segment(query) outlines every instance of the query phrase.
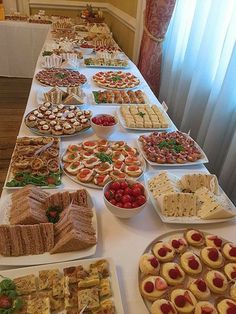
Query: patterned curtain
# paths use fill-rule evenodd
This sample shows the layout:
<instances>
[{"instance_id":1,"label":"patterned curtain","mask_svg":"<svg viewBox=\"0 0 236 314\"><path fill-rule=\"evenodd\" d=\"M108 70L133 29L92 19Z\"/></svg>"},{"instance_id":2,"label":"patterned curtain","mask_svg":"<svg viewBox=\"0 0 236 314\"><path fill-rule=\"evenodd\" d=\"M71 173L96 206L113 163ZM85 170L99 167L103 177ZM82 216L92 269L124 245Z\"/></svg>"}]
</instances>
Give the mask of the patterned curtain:
<instances>
[{"instance_id":1,"label":"patterned curtain","mask_svg":"<svg viewBox=\"0 0 236 314\"><path fill-rule=\"evenodd\" d=\"M144 30L141 45L138 67L144 77L150 86L157 97L159 93L160 83L161 68L162 50L162 42L165 36L174 8L176 0L146 0L146 7L144 21Z\"/></svg>"}]
</instances>

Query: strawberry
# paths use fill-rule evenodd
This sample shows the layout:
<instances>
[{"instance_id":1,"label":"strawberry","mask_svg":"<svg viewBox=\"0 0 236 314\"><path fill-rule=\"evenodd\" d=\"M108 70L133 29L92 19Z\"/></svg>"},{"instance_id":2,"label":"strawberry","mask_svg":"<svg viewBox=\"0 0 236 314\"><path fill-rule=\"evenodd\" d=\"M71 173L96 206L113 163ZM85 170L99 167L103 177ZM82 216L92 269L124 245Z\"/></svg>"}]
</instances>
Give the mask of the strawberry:
<instances>
[{"instance_id":1,"label":"strawberry","mask_svg":"<svg viewBox=\"0 0 236 314\"><path fill-rule=\"evenodd\" d=\"M232 308L236 309L236 305L233 303L229 301L226 302L229 307Z\"/></svg>"},{"instance_id":2,"label":"strawberry","mask_svg":"<svg viewBox=\"0 0 236 314\"><path fill-rule=\"evenodd\" d=\"M166 283L162 278L158 277L157 277L155 281L155 288L158 290L165 290L167 288L167 284Z\"/></svg>"},{"instance_id":3,"label":"strawberry","mask_svg":"<svg viewBox=\"0 0 236 314\"><path fill-rule=\"evenodd\" d=\"M173 308L171 304L169 303L165 303L161 305L160 308L163 314L175 313Z\"/></svg>"},{"instance_id":4,"label":"strawberry","mask_svg":"<svg viewBox=\"0 0 236 314\"><path fill-rule=\"evenodd\" d=\"M149 259L150 263L152 266L152 267L157 268L159 264L159 263L156 257L152 257L154 258Z\"/></svg>"},{"instance_id":5,"label":"strawberry","mask_svg":"<svg viewBox=\"0 0 236 314\"><path fill-rule=\"evenodd\" d=\"M202 235L200 233L196 232L197 233L192 234L191 238L193 239L191 240L198 242L202 240Z\"/></svg>"},{"instance_id":6,"label":"strawberry","mask_svg":"<svg viewBox=\"0 0 236 314\"><path fill-rule=\"evenodd\" d=\"M215 245L215 246L220 247L221 247L222 243L222 240L216 236L212 236L208 238L210 239L208 240L212 240Z\"/></svg>"},{"instance_id":7,"label":"strawberry","mask_svg":"<svg viewBox=\"0 0 236 314\"><path fill-rule=\"evenodd\" d=\"M196 282L196 284L198 288L201 292L205 292L207 289L207 287L205 281L201 279L198 279Z\"/></svg>"},{"instance_id":8,"label":"strawberry","mask_svg":"<svg viewBox=\"0 0 236 314\"><path fill-rule=\"evenodd\" d=\"M191 269L196 270L197 270L199 266L199 262L196 260L194 256L191 256L189 259L188 264Z\"/></svg>"},{"instance_id":9,"label":"strawberry","mask_svg":"<svg viewBox=\"0 0 236 314\"><path fill-rule=\"evenodd\" d=\"M182 308L184 307L186 303L186 298L182 295L180 295L176 297L174 301L177 307Z\"/></svg>"},{"instance_id":10,"label":"strawberry","mask_svg":"<svg viewBox=\"0 0 236 314\"><path fill-rule=\"evenodd\" d=\"M177 277L182 277L182 276L178 268L176 266L174 269L170 269L169 272L169 274L170 278L175 279L179 278Z\"/></svg>"},{"instance_id":11,"label":"strawberry","mask_svg":"<svg viewBox=\"0 0 236 314\"><path fill-rule=\"evenodd\" d=\"M193 305L193 304L192 300L188 291L185 291L184 294L184 296L186 300L189 304Z\"/></svg>"},{"instance_id":12,"label":"strawberry","mask_svg":"<svg viewBox=\"0 0 236 314\"><path fill-rule=\"evenodd\" d=\"M201 307L201 314L209 314L213 312L213 308L212 308L208 306L205 306Z\"/></svg>"},{"instance_id":13,"label":"strawberry","mask_svg":"<svg viewBox=\"0 0 236 314\"><path fill-rule=\"evenodd\" d=\"M179 240L175 239L173 241L172 239L172 244L173 248L178 249L179 248L181 244Z\"/></svg>"},{"instance_id":14,"label":"strawberry","mask_svg":"<svg viewBox=\"0 0 236 314\"><path fill-rule=\"evenodd\" d=\"M230 275L232 279L236 279L236 271L232 271L234 272L230 272L232 273Z\"/></svg>"},{"instance_id":15,"label":"strawberry","mask_svg":"<svg viewBox=\"0 0 236 314\"><path fill-rule=\"evenodd\" d=\"M217 249L215 248L209 248L208 251L208 255L209 259L213 261L217 261L219 257L219 253Z\"/></svg>"},{"instance_id":16,"label":"strawberry","mask_svg":"<svg viewBox=\"0 0 236 314\"><path fill-rule=\"evenodd\" d=\"M154 290L154 284L152 282L148 281L147 281L144 286L144 288L145 292L150 293L152 293Z\"/></svg>"},{"instance_id":17,"label":"strawberry","mask_svg":"<svg viewBox=\"0 0 236 314\"><path fill-rule=\"evenodd\" d=\"M217 277L213 279L213 283L216 287L221 288L223 287L223 280L224 279L220 278Z\"/></svg>"},{"instance_id":18,"label":"strawberry","mask_svg":"<svg viewBox=\"0 0 236 314\"><path fill-rule=\"evenodd\" d=\"M56 211L50 211L49 214L52 218L55 218L57 216L58 212Z\"/></svg>"},{"instance_id":19,"label":"strawberry","mask_svg":"<svg viewBox=\"0 0 236 314\"><path fill-rule=\"evenodd\" d=\"M229 255L233 257L236 257L236 247L235 246L231 246L231 248L229 252Z\"/></svg>"},{"instance_id":20,"label":"strawberry","mask_svg":"<svg viewBox=\"0 0 236 314\"><path fill-rule=\"evenodd\" d=\"M167 251L165 247L163 247L158 250L158 254L162 257L165 257L167 255Z\"/></svg>"}]
</instances>

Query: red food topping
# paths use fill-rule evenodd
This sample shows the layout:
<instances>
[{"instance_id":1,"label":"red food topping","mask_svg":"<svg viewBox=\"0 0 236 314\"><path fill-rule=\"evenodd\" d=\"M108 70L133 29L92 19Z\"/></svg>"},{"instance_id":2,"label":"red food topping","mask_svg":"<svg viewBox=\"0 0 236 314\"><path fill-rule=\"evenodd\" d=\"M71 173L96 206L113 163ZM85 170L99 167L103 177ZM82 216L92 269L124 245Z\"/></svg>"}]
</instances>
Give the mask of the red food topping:
<instances>
[{"instance_id":1,"label":"red food topping","mask_svg":"<svg viewBox=\"0 0 236 314\"><path fill-rule=\"evenodd\" d=\"M167 284L166 283L162 278L158 277L157 277L155 281L155 286L157 290L165 290L167 288Z\"/></svg>"},{"instance_id":2,"label":"red food topping","mask_svg":"<svg viewBox=\"0 0 236 314\"><path fill-rule=\"evenodd\" d=\"M207 289L206 283L201 279L200 279L196 281L196 284L198 288L201 292L205 292Z\"/></svg>"},{"instance_id":3,"label":"red food topping","mask_svg":"<svg viewBox=\"0 0 236 314\"><path fill-rule=\"evenodd\" d=\"M201 313L204 314L208 314L213 312L213 308L207 306L203 306L201 309Z\"/></svg>"},{"instance_id":4,"label":"red food topping","mask_svg":"<svg viewBox=\"0 0 236 314\"><path fill-rule=\"evenodd\" d=\"M92 122L98 125L105 126L111 126L116 124L116 121L114 117L110 115L106 114L102 114L98 115L92 118Z\"/></svg>"},{"instance_id":5,"label":"red food topping","mask_svg":"<svg viewBox=\"0 0 236 314\"><path fill-rule=\"evenodd\" d=\"M175 279L179 278L177 277L182 277L182 276L178 268L177 267L173 269L171 269L169 270L169 274L170 278Z\"/></svg>"},{"instance_id":6,"label":"red food topping","mask_svg":"<svg viewBox=\"0 0 236 314\"><path fill-rule=\"evenodd\" d=\"M178 249L181 245L179 240L174 239L173 241L172 239L172 246L176 249Z\"/></svg>"},{"instance_id":7,"label":"red food topping","mask_svg":"<svg viewBox=\"0 0 236 314\"><path fill-rule=\"evenodd\" d=\"M191 238L193 239L191 240L198 242L202 240L202 235L201 234L196 232L197 233L192 234Z\"/></svg>"},{"instance_id":8,"label":"red food topping","mask_svg":"<svg viewBox=\"0 0 236 314\"><path fill-rule=\"evenodd\" d=\"M163 247L158 250L158 254L162 257L165 257L167 254L167 249L164 247Z\"/></svg>"},{"instance_id":9,"label":"red food topping","mask_svg":"<svg viewBox=\"0 0 236 314\"><path fill-rule=\"evenodd\" d=\"M186 298L182 295L180 295L176 297L174 301L175 301L176 306L181 308L185 306L186 302Z\"/></svg>"},{"instance_id":10,"label":"red food topping","mask_svg":"<svg viewBox=\"0 0 236 314\"><path fill-rule=\"evenodd\" d=\"M222 245L222 240L219 238L217 238L213 240L214 244L218 247L221 247Z\"/></svg>"},{"instance_id":11,"label":"red food topping","mask_svg":"<svg viewBox=\"0 0 236 314\"><path fill-rule=\"evenodd\" d=\"M0 308L3 309L8 309L12 307L12 300L6 295L1 295L0 298Z\"/></svg>"},{"instance_id":12,"label":"red food topping","mask_svg":"<svg viewBox=\"0 0 236 314\"><path fill-rule=\"evenodd\" d=\"M236 278L236 271L232 271L234 272L231 272L231 278L234 279Z\"/></svg>"},{"instance_id":13,"label":"red food topping","mask_svg":"<svg viewBox=\"0 0 236 314\"><path fill-rule=\"evenodd\" d=\"M229 255L233 257L236 257L236 247L232 247L229 252Z\"/></svg>"},{"instance_id":14,"label":"red food topping","mask_svg":"<svg viewBox=\"0 0 236 314\"><path fill-rule=\"evenodd\" d=\"M195 258L191 258L188 262L189 267L194 270L197 270L199 267L199 263Z\"/></svg>"},{"instance_id":15,"label":"red food topping","mask_svg":"<svg viewBox=\"0 0 236 314\"><path fill-rule=\"evenodd\" d=\"M223 279L218 277L213 279L213 283L216 287L221 288L223 287Z\"/></svg>"},{"instance_id":16,"label":"red food topping","mask_svg":"<svg viewBox=\"0 0 236 314\"><path fill-rule=\"evenodd\" d=\"M236 314L236 308L231 308L233 307L227 309L227 314Z\"/></svg>"},{"instance_id":17,"label":"red food topping","mask_svg":"<svg viewBox=\"0 0 236 314\"><path fill-rule=\"evenodd\" d=\"M215 248L212 248L208 249L208 255L209 259L213 261L217 261L219 257L219 253L217 249Z\"/></svg>"},{"instance_id":18,"label":"red food topping","mask_svg":"<svg viewBox=\"0 0 236 314\"><path fill-rule=\"evenodd\" d=\"M153 258L149 260L151 265L155 268L157 268L159 264L158 260L154 257Z\"/></svg>"},{"instance_id":19,"label":"red food topping","mask_svg":"<svg viewBox=\"0 0 236 314\"><path fill-rule=\"evenodd\" d=\"M231 308L236 309L236 305L233 303L229 301L226 302L230 309Z\"/></svg>"},{"instance_id":20,"label":"red food topping","mask_svg":"<svg viewBox=\"0 0 236 314\"><path fill-rule=\"evenodd\" d=\"M160 308L163 314L168 314L172 312L173 314L174 312L172 305L169 303L165 303L161 305Z\"/></svg>"},{"instance_id":21,"label":"red food topping","mask_svg":"<svg viewBox=\"0 0 236 314\"><path fill-rule=\"evenodd\" d=\"M152 293L154 290L154 284L152 282L148 281L147 281L144 286L144 288L145 292L150 293Z\"/></svg>"}]
</instances>

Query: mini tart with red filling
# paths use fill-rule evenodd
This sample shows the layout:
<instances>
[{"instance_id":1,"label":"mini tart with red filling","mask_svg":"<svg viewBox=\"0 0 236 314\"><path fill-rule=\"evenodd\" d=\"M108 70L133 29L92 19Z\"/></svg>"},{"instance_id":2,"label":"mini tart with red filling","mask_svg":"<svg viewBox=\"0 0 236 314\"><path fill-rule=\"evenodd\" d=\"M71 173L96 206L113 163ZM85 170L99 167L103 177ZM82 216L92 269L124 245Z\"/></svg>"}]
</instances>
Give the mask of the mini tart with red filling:
<instances>
[{"instance_id":1,"label":"mini tart with red filling","mask_svg":"<svg viewBox=\"0 0 236 314\"><path fill-rule=\"evenodd\" d=\"M114 153L113 151L112 157L112 161L114 162L119 161L123 161L125 160L125 156L123 155L121 151L115 151Z\"/></svg>"},{"instance_id":2,"label":"mini tart with red filling","mask_svg":"<svg viewBox=\"0 0 236 314\"><path fill-rule=\"evenodd\" d=\"M99 174L107 174L113 170L113 166L108 162L104 162L102 163L97 166L96 166L94 170Z\"/></svg>"},{"instance_id":3,"label":"mini tart with red filling","mask_svg":"<svg viewBox=\"0 0 236 314\"><path fill-rule=\"evenodd\" d=\"M176 236L172 238L171 238L169 242L170 244L177 253L181 253L185 252L188 246L188 245L185 239L183 238L178 237L180 236Z\"/></svg>"},{"instance_id":4,"label":"mini tart with red filling","mask_svg":"<svg viewBox=\"0 0 236 314\"><path fill-rule=\"evenodd\" d=\"M84 168L80 170L76 177L77 177L78 180L82 182L87 183L92 181L94 176L94 171L90 169L86 168Z\"/></svg>"},{"instance_id":5,"label":"mini tart with red filling","mask_svg":"<svg viewBox=\"0 0 236 314\"><path fill-rule=\"evenodd\" d=\"M135 165L139 166L141 163L138 157L133 156L133 157L131 156L129 156L125 158L125 161L124 161L127 166L134 165Z\"/></svg>"},{"instance_id":6,"label":"mini tart with red filling","mask_svg":"<svg viewBox=\"0 0 236 314\"><path fill-rule=\"evenodd\" d=\"M112 151L109 147L105 146L99 146L95 148L94 151L95 154L102 153L107 154L105 155L109 155L113 152Z\"/></svg>"},{"instance_id":7,"label":"mini tart with red filling","mask_svg":"<svg viewBox=\"0 0 236 314\"><path fill-rule=\"evenodd\" d=\"M192 314L196 305L197 302L195 297L194 296L189 290L181 289L176 289L172 291L171 296L171 301L174 305L178 312L178 313L183 314Z\"/></svg>"},{"instance_id":8,"label":"mini tart with red filling","mask_svg":"<svg viewBox=\"0 0 236 314\"><path fill-rule=\"evenodd\" d=\"M104 147L108 148L109 144L109 143L110 142L105 139L100 139L102 140L98 140L97 143L99 147Z\"/></svg>"},{"instance_id":9,"label":"mini tart with red filling","mask_svg":"<svg viewBox=\"0 0 236 314\"><path fill-rule=\"evenodd\" d=\"M139 268L142 274L149 275L158 275L160 270L160 264L158 260L153 254L147 253L142 255L139 261Z\"/></svg>"},{"instance_id":10,"label":"mini tart with red filling","mask_svg":"<svg viewBox=\"0 0 236 314\"><path fill-rule=\"evenodd\" d=\"M96 185L100 186L104 186L110 179L110 176L107 174L96 174L93 180L95 184Z\"/></svg>"},{"instance_id":11,"label":"mini tart with red filling","mask_svg":"<svg viewBox=\"0 0 236 314\"><path fill-rule=\"evenodd\" d=\"M175 256L175 252L173 248L172 248L170 244L161 242L157 242L153 247L152 250L153 254L157 257L159 261L164 262L172 261L173 260Z\"/></svg>"},{"instance_id":12,"label":"mini tart with red filling","mask_svg":"<svg viewBox=\"0 0 236 314\"><path fill-rule=\"evenodd\" d=\"M123 171L125 166L124 162L120 161L116 161L113 165L114 170Z\"/></svg>"},{"instance_id":13,"label":"mini tart with red filling","mask_svg":"<svg viewBox=\"0 0 236 314\"><path fill-rule=\"evenodd\" d=\"M211 294L209 289L206 284L205 280L201 278L198 278L198 279L191 281L188 287L188 288L198 300L208 300Z\"/></svg>"},{"instance_id":14,"label":"mini tart with red filling","mask_svg":"<svg viewBox=\"0 0 236 314\"><path fill-rule=\"evenodd\" d=\"M78 144L72 144L68 146L67 150L72 153L77 152L81 152L83 150L82 145Z\"/></svg>"},{"instance_id":15,"label":"mini tart with red filling","mask_svg":"<svg viewBox=\"0 0 236 314\"><path fill-rule=\"evenodd\" d=\"M63 156L62 160L65 162L73 162L79 159L80 157L79 153L77 152L68 152Z\"/></svg>"},{"instance_id":16,"label":"mini tart with red filling","mask_svg":"<svg viewBox=\"0 0 236 314\"><path fill-rule=\"evenodd\" d=\"M232 286L231 284L230 291L229 293L231 298L236 301L236 281Z\"/></svg>"},{"instance_id":17,"label":"mini tart with red filling","mask_svg":"<svg viewBox=\"0 0 236 314\"><path fill-rule=\"evenodd\" d=\"M83 163L86 168L93 169L93 168L101 163L100 159L96 157L93 157L83 160Z\"/></svg>"},{"instance_id":18,"label":"mini tart with red filling","mask_svg":"<svg viewBox=\"0 0 236 314\"><path fill-rule=\"evenodd\" d=\"M78 172L83 168L84 168L84 164L83 166L82 162L78 161L74 161L74 162L66 164L64 166L65 171L69 173L71 175L77 175Z\"/></svg>"},{"instance_id":19,"label":"mini tart with red filling","mask_svg":"<svg viewBox=\"0 0 236 314\"><path fill-rule=\"evenodd\" d=\"M223 241L221 238L215 235L207 235L206 234L205 239L206 246L213 247L220 249L222 247Z\"/></svg>"},{"instance_id":20,"label":"mini tart with red filling","mask_svg":"<svg viewBox=\"0 0 236 314\"><path fill-rule=\"evenodd\" d=\"M124 146L125 148L126 143L123 141L118 141L114 142L111 146L111 148L114 150L123 150Z\"/></svg>"},{"instance_id":21,"label":"mini tart with red filling","mask_svg":"<svg viewBox=\"0 0 236 314\"><path fill-rule=\"evenodd\" d=\"M194 314L218 314L218 313L214 305L207 301L200 301L202 302L198 302L196 305Z\"/></svg>"},{"instance_id":22,"label":"mini tart with red filling","mask_svg":"<svg viewBox=\"0 0 236 314\"><path fill-rule=\"evenodd\" d=\"M198 256L195 254L189 251L187 252L185 252L182 256L181 254L180 260L181 266L187 274L192 275L196 275L201 273L202 271L202 265L200 260Z\"/></svg>"},{"instance_id":23,"label":"mini tart with red filling","mask_svg":"<svg viewBox=\"0 0 236 314\"><path fill-rule=\"evenodd\" d=\"M236 262L236 245L232 243L228 242L224 244L222 251L222 253L226 259L230 260L228 261Z\"/></svg>"},{"instance_id":24,"label":"mini tart with red filling","mask_svg":"<svg viewBox=\"0 0 236 314\"><path fill-rule=\"evenodd\" d=\"M205 280L207 284L207 285L212 292L218 294L223 294L227 290L228 284L226 276L222 273L218 271L214 270L211 270L206 273Z\"/></svg>"},{"instance_id":25,"label":"mini tart with red filling","mask_svg":"<svg viewBox=\"0 0 236 314\"><path fill-rule=\"evenodd\" d=\"M204 245L205 242L205 238L203 233L198 230L194 229L190 229L185 232L184 236L189 245L196 247L200 247Z\"/></svg>"},{"instance_id":26,"label":"mini tart with red filling","mask_svg":"<svg viewBox=\"0 0 236 314\"><path fill-rule=\"evenodd\" d=\"M209 267L215 269L221 268L222 267L224 263L224 259L221 253L217 248L213 247L205 247L200 251L200 255L203 262Z\"/></svg>"},{"instance_id":27,"label":"mini tart with red filling","mask_svg":"<svg viewBox=\"0 0 236 314\"><path fill-rule=\"evenodd\" d=\"M158 276L149 276L145 278L144 278L141 283L140 288L141 293L144 298L150 300L150 301L154 301L163 295L168 290L168 286L166 282L162 277Z\"/></svg>"},{"instance_id":28,"label":"mini tart with red filling","mask_svg":"<svg viewBox=\"0 0 236 314\"><path fill-rule=\"evenodd\" d=\"M170 301L164 299L160 299L153 302L153 304L151 306L151 314L177 314L177 312L175 308L173 303Z\"/></svg>"},{"instance_id":29,"label":"mini tart with red filling","mask_svg":"<svg viewBox=\"0 0 236 314\"><path fill-rule=\"evenodd\" d=\"M216 306L219 313L222 314L235 314L236 312L236 302L234 300L227 298L223 299L221 299L217 304Z\"/></svg>"},{"instance_id":30,"label":"mini tart with red filling","mask_svg":"<svg viewBox=\"0 0 236 314\"><path fill-rule=\"evenodd\" d=\"M114 169L111 173L110 171L110 175L112 179L113 180L117 180L121 179L121 180L126 178L126 174L123 172L115 170Z\"/></svg>"},{"instance_id":31,"label":"mini tart with red filling","mask_svg":"<svg viewBox=\"0 0 236 314\"><path fill-rule=\"evenodd\" d=\"M131 166L126 166L125 168L125 172L128 173L126 174L132 177L137 177L141 175L143 171L142 171L141 167L140 167L136 165L129 165Z\"/></svg>"},{"instance_id":32,"label":"mini tart with red filling","mask_svg":"<svg viewBox=\"0 0 236 314\"><path fill-rule=\"evenodd\" d=\"M236 281L236 263L227 263L224 267L224 271L229 280L231 280Z\"/></svg>"},{"instance_id":33,"label":"mini tart with red filling","mask_svg":"<svg viewBox=\"0 0 236 314\"><path fill-rule=\"evenodd\" d=\"M161 274L165 280L166 280L169 285L174 286L181 284L185 279L185 273L177 263L169 262L163 264L161 270Z\"/></svg>"},{"instance_id":34,"label":"mini tart with red filling","mask_svg":"<svg viewBox=\"0 0 236 314\"><path fill-rule=\"evenodd\" d=\"M84 159L90 159L88 158L94 157L93 151L82 151L81 154Z\"/></svg>"},{"instance_id":35,"label":"mini tart with red filling","mask_svg":"<svg viewBox=\"0 0 236 314\"><path fill-rule=\"evenodd\" d=\"M82 145L85 150L92 151L98 146L97 141L84 141L82 144Z\"/></svg>"}]
</instances>

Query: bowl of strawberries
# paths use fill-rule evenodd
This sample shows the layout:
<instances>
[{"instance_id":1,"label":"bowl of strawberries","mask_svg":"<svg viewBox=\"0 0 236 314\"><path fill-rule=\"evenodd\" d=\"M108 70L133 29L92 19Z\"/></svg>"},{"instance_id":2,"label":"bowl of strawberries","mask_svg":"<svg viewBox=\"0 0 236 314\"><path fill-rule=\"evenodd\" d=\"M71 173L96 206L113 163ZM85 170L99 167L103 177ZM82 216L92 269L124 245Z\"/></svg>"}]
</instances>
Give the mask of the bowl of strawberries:
<instances>
[{"instance_id":1,"label":"bowl of strawberries","mask_svg":"<svg viewBox=\"0 0 236 314\"><path fill-rule=\"evenodd\" d=\"M146 205L148 198L147 192L146 191L144 185L136 181L128 179L123 180L117 180L108 182L104 187L103 192L104 201L106 206L111 213L120 218L130 218L134 216L142 211Z\"/></svg>"}]
</instances>

